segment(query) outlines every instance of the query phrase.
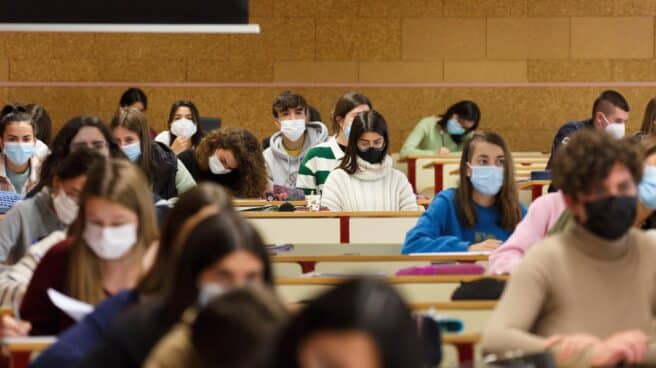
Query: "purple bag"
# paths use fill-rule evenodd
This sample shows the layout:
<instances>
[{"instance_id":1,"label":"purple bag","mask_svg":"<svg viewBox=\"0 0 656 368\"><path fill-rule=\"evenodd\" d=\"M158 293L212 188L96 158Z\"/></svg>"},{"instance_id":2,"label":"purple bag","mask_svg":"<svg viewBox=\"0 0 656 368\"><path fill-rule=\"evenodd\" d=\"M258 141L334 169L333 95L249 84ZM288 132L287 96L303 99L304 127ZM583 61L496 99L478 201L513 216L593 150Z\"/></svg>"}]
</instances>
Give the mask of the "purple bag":
<instances>
[{"instance_id":1,"label":"purple bag","mask_svg":"<svg viewBox=\"0 0 656 368\"><path fill-rule=\"evenodd\" d=\"M432 275L479 275L485 273L485 268L479 264L471 263L457 263L455 264L445 264L411 267L402 269L396 272L395 276L409 276Z\"/></svg>"}]
</instances>

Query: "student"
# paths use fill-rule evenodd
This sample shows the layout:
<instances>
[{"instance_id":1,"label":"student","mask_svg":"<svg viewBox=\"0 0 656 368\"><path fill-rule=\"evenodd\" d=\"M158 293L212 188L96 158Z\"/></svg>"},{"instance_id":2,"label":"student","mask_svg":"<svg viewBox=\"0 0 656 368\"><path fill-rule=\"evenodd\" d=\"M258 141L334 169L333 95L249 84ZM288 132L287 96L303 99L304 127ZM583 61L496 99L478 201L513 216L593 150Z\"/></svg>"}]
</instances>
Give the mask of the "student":
<instances>
[{"instance_id":1,"label":"student","mask_svg":"<svg viewBox=\"0 0 656 368\"><path fill-rule=\"evenodd\" d=\"M552 178L563 193L566 205L575 220L563 233L545 239L534 246L515 271L483 334L482 348L489 353L501 354L510 350L528 353L550 350L554 352L558 365L579 366L612 366L621 362L631 364L635 363L654 364L653 347L648 349L648 341L653 340L656 303L652 292L656 275L656 245L652 237L641 231L631 228L635 219L638 189L642 168L639 156L632 147L605 134L591 130L577 133L555 158Z\"/></svg>"},{"instance_id":2,"label":"student","mask_svg":"<svg viewBox=\"0 0 656 368\"><path fill-rule=\"evenodd\" d=\"M264 367L268 364L267 353L269 348L287 316L286 308L271 290L253 285L229 291L201 305L197 316L190 312L185 313L183 320L155 346L144 366L145 368L178 367L224 367L239 368Z\"/></svg>"},{"instance_id":3,"label":"student","mask_svg":"<svg viewBox=\"0 0 656 368\"><path fill-rule=\"evenodd\" d=\"M533 245L546 236L564 231L569 222L575 221L570 212L566 208L562 192L559 191L542 196L532 203L524 219L519 223L511 237L492 253L489 260L488 272L492 274L510 274L516 269L524 255ZM656 209L656 137L645 136L640 139L632 138L628 140L629 144L640 146L644 152L644 174L638 187L639 191L637 213L634 227L646 230L656 228L656 223L653 214Z\"/></svg>"},{"instance_id":4,"label":"student","mask_svg":"<svg viewBox=\"0 0 656 368\"><path fill-rule=\"evenodd\" d=\"M580 121L571 121L561 126L553 140L550 159L547 164L547 169L550 169L557 151L561 145L567 144L572 134L577 131L584 128L593 128L601 131L605 131L612 136L618 139L625 135L626 124L629 118L629 105L625 98L618 92L611 90L606 90L599 95L594 101L592 111L592 118Z\"/></svg>"},{"instance_id":5,"label":"student","mask_svg":"<svg viewBox=\"0 0 656 368\"><path fill-rule=\"evenodd\" d=\"M142 112L146 111L148 107L148 100L146 95L144 91L138 88L129 88L122 94L119 102L119 106L123 108L134 108Z\"/></svg>"},{"instance_id":6,"label":"student","mask_svg":"<svg viewBox=\"0 0 656 368\"><path fill-rule=\"evenodd\" d=\"M80 201L80 215L70 228L70 238L56 245L48 251L36 269L25 294L20 310L21 318L31 323L31 335L55 335L72 325L73 321L53 304L46 293L51 288L81 301L95 305L107 297L125 289L134 287L142 273L142 259L147 249L158 237L154 211L145 178L135 166L123 160L102 160L90 171Z\"/></svg>"},{"instance_id":7,"label":"student","mask_svg":"<svg viewBox=\"0 0 656 368\"><path fill-rule=\"evenodd\" d=\"M302 309L285 329L275 346L276 350L269 366L279 368L303 368L326 367L354 368L359 367L396 367L417 368L423 366L422 353L416 324L403 300L393 288L380 281L372 279L361 279L348 281L321 295Z\"/></svg>"},{"instance_id":8,"label":"student","mask_svg":"<svg viewBox=\"0 0 656 368\"><path fill-rule=\"evenodd\" d=\"M52 186L56 167L67 157L73 152L80 148L85 147L96 151L107 158L126 158L106 125L98 118L94 116L78 116L67 122L58 132L53 141L51 153L43 163L41 167L39 182L31 191L27 196L32 196L36 194L45 187Z\"/></svg>"},{"instance_id":9,"label":"student","mask_svg":"<svg viewBox=\"0 0 656 368\"><path fill-rule=\"evenodd\" d=\"M327 140L328 136L326 127L320 122L314 122L308 121L308 105L305 99L300 95L289 92L284 92L275 98L272 109L275 125L281 130L271 136L270 147L264 150L264 155L268 178L271 185L278 185L290 188L295 188L300 164L310 148Z\"/></svg>"},{"instance_id":10,"label":"student","mask_svg":"<svg viewBox=\"0 0 656 368\"><path fill-rule=\"evenodd\" d=\"M650 100L646 107L644 112L642 125L639 132L641 134L648 135L652 135L656 133L656 97Z\"/></svg>"},{"instance_id":11,"label":"student","mask_svg":"<svg viewBox=\"0 0 656 368\"><path fill-rule=\"evenodd\" d=\"M114 136L129 160L136 163L142 169L152 186L152 191L164 200L175 197L193 187L196 183L184 165L169 148L162 144L153 141L148 134L148 126L145 116L138 110L131 108L121 108L110 124Z\"/></svg>"},{"instance_id":12,"label":"student","mask_svg":"<svg viewBox=\"0 0 656 368\"><path fill-rule=\"evenodd\" d=\"M348 145L345 156L338 168L329 175L322 192L322 205L327 207L332 211L409 211L417 209L416 198L406 177L400 172L392 167L392 158L387 154L390 144L387 125L382 115L374 111L367 111L357 114L351 125Z\"/></svg>"},{"instance_id":13,"label":"student","mask_svg":"<svg viewBox=\"0 0 656 368\"><path fill-rule=\"evenodd\" d=\"M525 208L519 201L515 182L512 156L503 138L493 132L476 132L464 146L460 164L460 179L458 187L444 190L437 195L428 209L419 219L416 226L408 232L402 250L403 254L423 252L476 251L492 251L507 239L525 214Z\"/></svg>"},{"instance_id":14,"label":"student","mask_svg":"<svg viewBox=\"0 0 656 368\"><path fill-rule=\"evenodd\" d=\"M222 128L211 132L206 135L195 150L188 150L178 156L190 172L196 182L209 181L223 185L231 191L233 195L239 198L261 198L267 188L266 170L260 144L253 134L243 128Z\"/></svg>"},{"instance_id":15,"label":"student","mask_svg":"<svg viewBox=\"0 0 656 368\"><path fill-rule=\"evenodd\" d=\"M76 151L59 163L55 173L52 186L43 188L40 192L33 197L17 203L0 222L0 259L6 264L12 264L18 261L33 244L55 231L62 230L71 224L77 215L80 194L87 179L87 173L93 165L104 158L96 152L84 148Z\"/></svg>"},{"instance_id":16,"label":"student","mask_svg":"<svg viewBox=\"0 0 656 368\"><path fill-rule=\"evenodd\" d=\"M49 145L50 147L52 136L52 123L49 115L45 108L37 104L30 104L25 107L26 110L31 116L36 125L36 134L37 142L35 148L35 155L42 161L44 161L50 152Z\"/></svg>"},{"instance_id":17,"label":"student","mask_svg":"<svg viewBox=\"0 0 656 368\"><path fill-rule=\"evenodd\" d=\"M182 247L180 239L184 240L189 231L189 227L214 214L232 211L232 200L225 190L213 184L206 183L199 185L183 194L167 217L157 249L153 248L154 252L148 252L146 259L155 254L152 266L134 289L126 290L108 298L97 306L95 310L78 323L59 335L56 343L43 352L33 364L33 368L62 367L73 367L102 342L111 328L123 312L136 305L161 296L167 286L173 282L172 271Z\"/></svg>"},{"instance_id":18,"label":"student","mask_svg":"<svg viewBox=\"0 0 656 368\"><path fill-rule=\"evenodd\" d=\"M30 115L23 108L3 115L0 121L0 191L14 192L20 194L27 194L37 183L42 161L34 154L36 141L36 126Z\"/></svg>"},{"instance_id":19,"label":"student","mask_svg":"<svg viewBox=\"0 0 656 368\"><path fill-rule=\"evenodd\" d=\"M320 193L328 176L339 164L344 156L348 142L348 133L350 132L352 121L358 113L371 110L372 106L368 98L360 93L350 92L341 97L338 101L332 115L333 125L332 129L334 136L332 136L325 142L312 147L307 153L300 166L296 184L296 187L304 190L305 194Z\"/></svg>"},{"instance_id":20,"label":"student","mask_svg":"<svg viewBox=\"0 0 656 368\"><path fill-rule=\"evenodd\" d=\"M158 142L170 147L177 156L187 150L196 148L203 137L203 133L199 126L200 118L199 113L193 102L184 100L180 100L173 103L169 114L168 125L168 130L163 131L154 139Z\"/></svg>"},{"instance_id":21,"label":"student","mask_svg":"<svg viewBox=\"0 0 656 368\"><path fill-rule=\"evenodd\" d=\"M449 107L446 112L440 115L426 117L419 121L406 140L399 154L403 157L413 154L418 155L426 155L443 154L461 151L464 143L471 137L471 133L477 129L480 119L480 111L478 106L474 102L465 100L457 103Z\"/></svg>"},{"instance_id":22,"label":"student","mask_svg":"<svg viewBox=\"0 0 656 368\"><path fill-rule=\"evenodd\" d=\"M182 317L185 310L224 291L251 284L259 284L273 289L273 279L270 261L262 240L252 226L244 219L236 213L224 213L208 217L195 225L184 242L173 276L162 299L138 306L127 312L112 330L102 344L81 363L78 367L141 367L154 346Z\"/></svg>"}]
</instances>

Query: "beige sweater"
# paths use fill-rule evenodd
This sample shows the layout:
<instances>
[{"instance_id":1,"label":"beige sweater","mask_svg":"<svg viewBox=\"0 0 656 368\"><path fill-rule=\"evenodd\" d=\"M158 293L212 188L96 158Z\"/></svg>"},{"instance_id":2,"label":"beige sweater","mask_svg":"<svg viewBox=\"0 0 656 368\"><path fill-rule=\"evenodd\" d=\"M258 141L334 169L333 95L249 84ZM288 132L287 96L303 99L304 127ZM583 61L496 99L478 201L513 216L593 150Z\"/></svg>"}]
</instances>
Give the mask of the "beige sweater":
<instances>
[{"instance_id":1,"label":"beige sweater","mask_svg":"<svg viewBox=\"0 0 656 368\"><path fill-rule=\"evenodd\" d=\"M563 233L546 239L536 244L528 253L513 275L483 334L482 346L486 353L502 354L510 350L521 350L527 353L542 351L547 338L555 334L587 333L603 339L615 333L638 328L653 338L652 322L656 311L656 238L641 231L633 229L619 240L610 242L595 236L574 222ZM654 361L653 348L648 355L649 361Z\"/></svg>"}]
</instances>

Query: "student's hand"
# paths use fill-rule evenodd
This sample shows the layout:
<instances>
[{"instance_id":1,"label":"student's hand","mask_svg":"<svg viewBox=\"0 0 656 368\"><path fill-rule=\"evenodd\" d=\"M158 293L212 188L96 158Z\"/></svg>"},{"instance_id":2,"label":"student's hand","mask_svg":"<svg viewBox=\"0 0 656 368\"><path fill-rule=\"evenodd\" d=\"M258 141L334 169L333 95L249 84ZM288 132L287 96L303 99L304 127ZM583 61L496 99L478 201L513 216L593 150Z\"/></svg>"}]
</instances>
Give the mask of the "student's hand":
<instances>
[{"instance_id":1,"label":"student's hand","mask_svg":"<svg viewBox=\"0 0 656 368\"><path fill-rule=\"evenodd\" d=\"M636 330L632 330L615 334L595 346L593 353L591 365L596 366L602 366L615 365L621 362L632 363L639 363L643 361L648 348L648 338L643 331Z\"/></svg>"},{"instance_id":2,"label":"student's hand","mask_svg":"<svg viewBox=\"0 0 656 368\"><path fill-rule=\"evenodd\" d=\"M177 155L191 148L191 138L187 138L178 136L171 145L171 148L173 152Z\"/></svg>"},{"instance_id":3,"label":"student's hand","mask_svg":"<svg viewBox=\"0 0 656 368\"><path fill-rule=\"evenodd\" d=\"M446 154L450 153L450 150L449 149L445 147L441 147L438 152L440 154Z\"/></svg>"},{"instance_id":4,"label":"student's hand","mask_svg":"<svg viewBox=\"0 0 656 368\"><path fill-rule=\"evenodd\" d=\"M576 334L572 335L556 335L552 336L548 339L545 347L548 349L557 346L556 355L556 361L560 364L566 364L573 358L581 354L591 347L601 343L601 339L595 336L584 334Z\"/></svg>"},{"instance_id":5,"label":"student's hand","mask_svg":"<svg viewBox=\"0 0 656 368\"><path fill-rule=\"evenodd\" d=\"M499 247L502 243L500 240L494 239L488 239L484 241L469 246L469 251L492 251Z\"/></svg>"},{"instance_id":6,"label":"student's hand","mask_svg":"<svg viewBox=\"0 0 656 368\"><path fill-rule=\"evenodd\" d=\"M21 321L14 318L8 315L4 315L0 320L0 338L13 337L20 337L28 335L32 327L30 323L25 321Z\"/></svg>"}]
</instances>

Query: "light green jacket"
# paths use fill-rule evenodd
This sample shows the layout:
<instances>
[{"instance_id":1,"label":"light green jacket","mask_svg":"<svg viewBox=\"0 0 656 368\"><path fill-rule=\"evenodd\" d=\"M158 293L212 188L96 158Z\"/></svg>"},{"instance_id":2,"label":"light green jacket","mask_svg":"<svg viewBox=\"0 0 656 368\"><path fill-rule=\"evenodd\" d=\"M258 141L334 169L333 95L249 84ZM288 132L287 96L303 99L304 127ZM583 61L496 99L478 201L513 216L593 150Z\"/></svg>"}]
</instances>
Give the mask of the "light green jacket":
<instances>
[{"instance_id":1,"label":"light green jacket","mask_svg":"<svg viewBox=\"0 0 656 368\"><path fill-rule=\"evenodd\" d=\"M424 118L419 121L406 140L400 152L401 158L412 154L417 155L426 155L437 154L440 148L444 147L448 148L450 152L456 152L461 151L464 142L470 138L472 133L467 135L461 144L457 144L448 133L447 133L437 124L438 116L430 116Z\"/></svg>"}]
</instances>

